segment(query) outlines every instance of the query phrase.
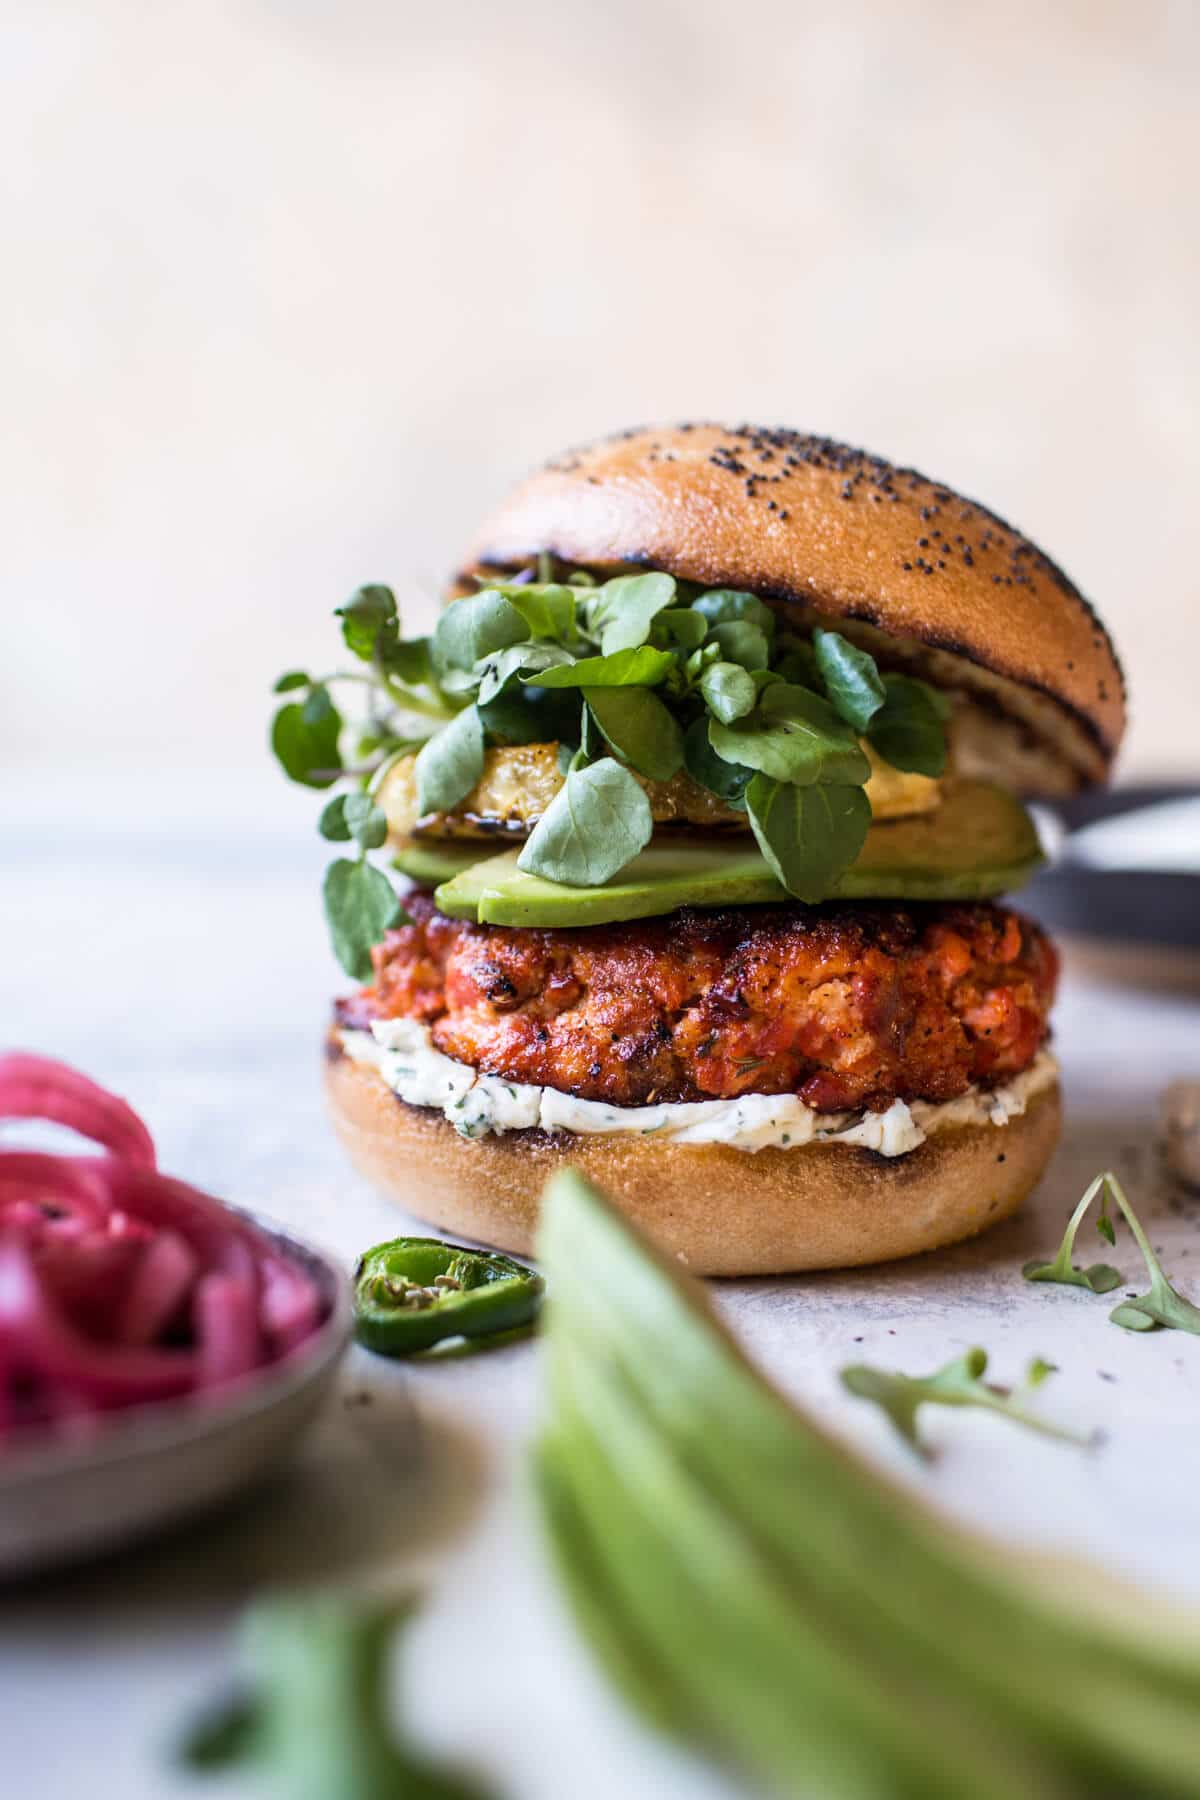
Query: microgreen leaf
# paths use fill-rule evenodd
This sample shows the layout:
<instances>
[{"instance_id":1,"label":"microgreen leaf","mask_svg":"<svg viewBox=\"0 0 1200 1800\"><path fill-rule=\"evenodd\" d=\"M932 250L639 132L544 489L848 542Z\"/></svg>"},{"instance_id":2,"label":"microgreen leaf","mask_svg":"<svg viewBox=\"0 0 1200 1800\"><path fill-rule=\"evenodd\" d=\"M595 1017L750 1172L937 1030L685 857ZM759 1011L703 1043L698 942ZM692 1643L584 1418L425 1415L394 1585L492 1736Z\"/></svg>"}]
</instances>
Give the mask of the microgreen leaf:
<instances>
[{"instance_id":1,"label":"microgreen leaf","mask_svg":"<svg viewBox=\"0 0 1200 1800\"><path fill-rule=\"evenodd\" d=\"M589 633L599 639L602 652L607 656L623 650L633 650L647 643L655 617L674 602L676 591L674 578L661 572L642 575L617 577L607 582L586 599L586 614Z\"/></svg>"},{"instance_id":2,"label":"microgreen leaf","mask_svg":"<svg viewBox=\"0 0 1200 1800\"><path fill-rule=\"evenodd\" d=\"M432 652L435 665L439 670L473 671L476 664L497 651L526 640L529 628L520 612L501 594L489 588L477 594L452 601L440 615L433 635Z\"/></svg>"},{"instance_id":3,"label":"microgreen leaf","mask_svg":"<svg viewBox=\"0 0 1200 1800\"><path fill-rule=\"evenodd\" d=\"M775 668L785 682L821 691L823 684L812 643L791 633L783 633L778 640Z\"/></svg>"},{"instance_id":4,"label":"microgreen leaf","mask_svg":"<svg viewBox=\"0 0 1200 1800\"><path fill-rule=\"evenodd\" d=\"M909 677L889 674L884 677L885 701L872 720L868 731L869 741L883 759L897 769L937 777L943 774L946 761L946 739L942 711L928 685Z\"/></svg>"},{"instance_id":5,"label":"microgreen leaf","mask_svg":"<svg viewBox=\"0 0 1200 1800\"><path fill-rule=\"evenodd\" d=\"M535 827L518 858L518 867L524 872L575 887L596 887L610 879L649 842L653 829L651 811L646 795L632 774L608 756L583 768L573 769Z\"/></svg>"},{"instance_id":6,"label":"microgreen leaf","mask_svg":"<svg viewBox=\"0 0 1200 1800\"><path fill-rule=\"evenodd\" d=\"M851 1365L839 1371L843 1386L852 1394L880 1405L899 1434L924 1457L931 1454L920 1439L917 1427L917 1410L924 1404L978 1408L994 1412L1044 1435L1086 1446L1090 1439L1062 1429L1026 1410L1010 1391L983 1381L988 1362L987 1352L975 1346L930 1375L914 1377L865 1365ZM1041 1380L1050 1372L1051 1365L1043 1363Z\"/></svg>"},{"instance_id":7,"label":"microgreen leaf","mask_svg":"<svg viewBox=\"0 0 1200 1800\"><path fill-rule=\"evenodd\" d=\"M359 588L347 603L336 611L342 620L342 632L345 643L355 656L364 661L382 660L398 644L399 626L395 596L390 588L377 584L370 584Z\"/></svg>"},{"instance_id":8,"label":"microgreen leaf","mask_svg":"<svg viewBox=\"0 0 1200 1800\"><path fill-rule=\"evenodd\" d=\"M567 690L551 693L534 684L526 686L521 681L510 681L491 700L476 702L479 716L487 732L512 744L543 743L578 738L582 705L578 692Z\"/></svg>"},{"instance_id":9,"label":"microgreen leaf","mask_svg":"<svg viewBox=\"0 0 1200 1800\"><path fill-rule=\"evenodd\" d=\"M437 683L443 694L463 703L469 698L476 695L487 660L482 658L480 662L469 669L441 668L437 671Z\"/></svg>"},{"instance_id":10,"label":"microgreen leaf","mask_svg":"<svg viewBox=\"0 0 1200 1800\"><path fill-rule=\"evenodd\" d=\"M597 687L583 690L589 713L606 740L622 759L648 778L663 781L671 779L683 765L683 732L676 719L654 692L644 687Z\"/></svg>"},{"instance_id":11,"label":"microgreen leaf","mask_svg":"<svg viewBox=\"0 0 1200 1800\"><path fill-rule=\"evenodd\" d=\"M421 814L451 811L469 794L481 777L484 765L484 728L476 708L472 706L466 708L426 742L417 756L415 767L418 805Z\"/></svg>"},{"instance_id":12,"label":"microgreen leaf","mask_svg":"<svg viewBox=\"0 0 1200 1800\"><path fill-rule=\"evenodd\" d=\"M385 813L366 793L352 792L345 797L344 818L353 840L365 851L380 849L386 843L388 832L388 821Z\"/></svg>"},{"instance_id":13,"label":"microgreen leaf","mask_svg":"<svg viewBox=\"0 0 1200 1800\"><path fill-rule=\"evenodd\" d=\"M580 742L579 753L582 758L582 766L599 759L606 754L605 739L590 708L585 705L582 712L580 724Z\"/></svg>"},{"instance_id":14,"label":"microgreen leaf","mask_svg":"<svg viewBox=\"0 0 1200 1800\"><path fill-rule=\"evenodd\" d=\"M687 651L693 651L703 643L708 627L707 621L692 608L671 607L659 612L654 621L652 641L672 643Z\"/></svg>"},{"instance_id":15,"label":"microgreen leaf","mask_svg":"<svg viewBox=\"0 0 1200 1800\"><path fill-rule=\"evenodd\" d=\"M857 731L864 732L885 701L885 687L873 657L850 642L837 632L816 628L813 635L813 648L816 665L834 709Z\"/></svg>"},{"instance_id":16,"label":"microgreen leaf","mask_svg":"<svg viewBox=\"0 0 1200 1800\"><path fill-rule=\"evenodd\" d=\"M722 801L727 806L739 811L745 811L745 791L755 772L748 767L727 760L717 755L709 741L708 714L701 714L689 727L684 736L684 751L685 765L692 778Z\"/></svg>"},{"instance_id":17,"label":"microgreen leaf","mask_svg":"<svg viewBox=\"0 0 1200 1800\"><path fill-rule=\"evenodd\" d=\"M277 679L272 690L277 695L311 686L311 678L306 672L298 670L286 672Z\"/></svg>"},{"instance_id":18,"label":"microgreen leaf","mask_svg":"<svg viewBox=\"0 0 1200 1800\"><path fill-rule=\"evenodd\" d=\"M1105 1178L1102 1174L1092 1182L1070 1217L1054 1259L1048 1262L1035 1259L1026 1263L1022 1271L1024 1279L1034 1282L1046 1282L1083 1287L1098 1295L1109 1292L1121 1283L1121 1272L1110 1265L1096 1263L1085 1269L1076 1267L1072 1260L1077 1232L1091 1204L1104 1185ZM1115 1234L1108 1241L1115 1242Z\"/></svg>"},{"instance_id":19,"label":"microgreen leaf","mask_svg":"<svg viewBox=\"0 0 1200 1800\"><path fill-rule=\"evenodd\" d=\"M764 689L754 713L731 726L714 719L709 726L710 743L719 756L756 769L779 781L801 785L825 782L842 785L863 784L869 778L870 766L851 728L837 715L827 701L805 689L778 682Z\"/></svg>"},{"instance_id":20,"label":"microgreen leaf","mask_svg":"<svg viewBox=\"0 0 1200 1800\"><path fill-rule=\"evenodd\" d=\"M1058 1365L1040 1356L1035 1356L1030 1362L1026 1371L1025 1382L1026 1386L1033 1390L1038 1387L1052 1374L1058 1372Z\"/></svg>"},{"instance_id":21,"label":"microgreen leaf","mask_svg":"<svg viewBox=\"0 0 1200 1800\"><path fill-rule=\"evenodd\" d=\"M698 683L706 669L721 660L720 647L714 642L707 642L691 653L684 664L683 672L686 683L693 685Z\"/></svg>"},{"instance_id":22,"label":"microgreen leaf","mask_svg":"<svg viewBox=\"0 0 1200 1800\"><path fill-rule=\"evenodd\" d=\"M520 613L531 637L562 643L571 642L576 636L576 620L577 590L572 586L556 583L540 583L518 584L492 583L486 591L498 593Z\"/></svg>"},{"instance_id":23,"label":"microgreen leaf","mask_svg":"<svg viewBox=\"0 0 1200 1800\"><path fill-rule=\"evenodd\" d=\"M747 670L765 670L770 658L770 645L768 637L760 625L749 620L732 620L712 626L710 637L718 646L722 659L739 665Z\"/></svg>"},{"instance_id":24,"label":"microgreen leaf","mask_svg":"<svg viewBox=\"0 0 1200 1800\"><path fill-rule=\"evenodd\" d=\"M381 941L387 929L394 924L408 922L408 916L386 876L365 860L338 859L327 868L323 888L325 912L336 956L347 973L357 980L365 980L372 972L370 949Z\"/></svg>"},{"instance_id":25,"label":"microgreen leaf","mask_svg":"<svg viewBox=\"0 0 1200 1800\"><path fill-rule=\"evenodd\" d=\"M364 759L375 756L379 752L384 752L388 764L403 756L419 750L427 739L428 733L413 737L407 736L401 737L389 730L385 729L378 732L365 732L358 738L357 745L359 756Z\"/></svg>"},{"instance_id":26,"label":"microgreen leaf","mask_svg":"<svg viewBox=\"0 0 1200 1800\"><path fill-rule=\"evenodd\" d=\"M526 673L532 676L550 667L571 665L573 659L567 650L551 643L526 643L507 647L490 655L477 665L475 672L478 676L478 702L486 705L508 686L515 674Z\"/></svg>"},{"instance_id":27,"label":"microgreen leaf","mask_svg":"<svg viewBox=\"0 0 1200 1800\"><path fill-rule=\"evenodd\" d=\"M736 662L715 661L702 672L699 684L700 690L711 713L723 724L732 724L752 711L758 698L758 688L751 674Z\"/></svg>"},{"instance_id":28,"label":"microgreen leaf","mask_svg":"<svg viewBox=\"0 0 1200 1800\"><path fill-rule=\"evenodd\" d=\"M418 686L431 682L434 677L432 657L432 641L428 636L404 641L399 640L380 650L380 660L387 673L396 677L403 683Z\"/></svg>"},{"instance_id":29,"label":"microgreen leaf","mask_svg":"<svg viewBox=\"0 0 1200 1800\"><path fill-rule=\"evenodd\" d=\"M1109 1315L1111 1321L1126 1329L1141 1331L1157 1328L1176 1329L1200 1336L1200 1308L1178 1293L1166 1275L1117 1177L1109 1170L1102 1178L1106 1200L1109 1194L1122 1213L1138 1245L1150 1278L1150 1287L1146 1293L1120 1302Z\"/></svg>"},{"instance_id":30,"label":"microgreen leaf","mask_svg":"<svg viewBox=\"0 0 1200 1800\"><path fill-rule=\"evenodd\" d=\"M1152 1331L1161 1327L1170 1328L1177 1323L1170 1315L1173 1301L1169 1298L1165 1306L1159 1304L1151 1291L1145 1295L1121 1301L1109 1314L1110 1321L1127 1330L1138 1332ZM1180 1324L1180 1328L1200 1334L1200 1324L1194 1323ZM1186 1309L1188 1303L1182 1302Z\"/></svg>"},{"instance_id":31,"label":"microgreen leaf","mask_svg":"<svg viewBox=\"0 0 1200 1800\"><path fill-rule=\"evenodd\" d=\"M840 876L858 856L871 822L871 809L863 787L829 784L801 788L757 773L746 789L745 800L751 826L765 860L788 891L802 900L813 904L827 897Z\"/></svg>"},{"instance_id":32,"label":"microgreen leaf","mask_svg":"<svg viewBox=\"0 0 1200 1800\"><path fill-rule=\"evenodd\" d=\"M1166 1275L1117 1176L1110 1170L1094 1178L1071 1216L1057 1255L1052 1263L1027 1262L1023 1272L1026 1279L1052 1281L1088 1287L1095 1293L1109 1292L1123 1280L1119 1272L1103 1263L1085 1271L1073 1268L1070 1260L1077 1229L1098 1194L1102 1205L1097 1229L1112 1243L1115 1236L1108 1213L1109 1200L1115 1203L1124 1217L1142 1255L1151 1281L1147 1293L1122 1300L1109 1314L1111 1322L1131 1331L1147 1331L1157 1328L1176 1329L1200 1336L1200 1308L1178 1293Z\"/></svg>"},{"instance_id":33,"label":"microgreen leaf","mask_svg":"<svg viewBox=\"0 0 1200 1800\"><path fill-rule=\"evenodd\" d=\"M272 722L271 745L277 758L291 780L316 788L327 787L338 778L341 767L339 744L342 720L325 687L319 684L312 687L303 703L292 702L279 709Z\"/></svg>"},{"instance_id":34,"label":"microgreen leaf","mask_svg":"<svg viewBox=\"0 0 1200 1800\"><path fill-rule=\"evenodd\" d=\"M668 652L645 645L568 663L528 678L549 689L607 686L637 686L652 687L660 684L675 666L675 660Z\"/></svg>"},{"instance_id":35,"label":"microgreen leaf","mask_svg":"<svg viewBox=\"0 0 1200 1800\"><path fill-rule=\"evenodd\" d=\"M698 595L692 606L713 626L734 621L745 621L759 626L768 638L773 637L776 624L775 616L769 607L756 596L742 591L724 588L709 590Z\"/></svg>"},{"instance_id":36,"label":"microgreen leaf","mask_svg":"<svg viewBox=\"0 0 1200 1800\"><path fill-rule=\"evenodd\" d=\"M344 842L353 839L365 851L381 848L386 841L388 830L387 816L366 793L356 791L337 796L326 805L319 819L319 831L326 840Z\"/></svg>"},{"instance_id":37,"label":"microgreen leaf","mask_svg":"<svg viewBox=\"0 0 1200 1800\"><path fill-rule=\"evenodd\" d=\"M320 835L328 841L346 842L350 840L351 834L344 812L347 795L341 794L329 801L323 809L318 819L318 828Z\"/></svg>"}]
</instances>

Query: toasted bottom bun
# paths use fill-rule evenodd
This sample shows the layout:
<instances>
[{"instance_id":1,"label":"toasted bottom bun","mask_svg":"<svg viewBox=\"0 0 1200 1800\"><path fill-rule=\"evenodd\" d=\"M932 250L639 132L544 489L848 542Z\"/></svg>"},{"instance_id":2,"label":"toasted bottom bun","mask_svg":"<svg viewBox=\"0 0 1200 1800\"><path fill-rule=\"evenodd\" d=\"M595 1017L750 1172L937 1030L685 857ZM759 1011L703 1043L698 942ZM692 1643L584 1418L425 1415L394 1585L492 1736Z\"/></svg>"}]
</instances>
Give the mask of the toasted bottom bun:
<instances>
[{"instance_id":1,"label":"toasted bottom bun","mask_svg":"<svg viewBox=\"0 0 1200 1800\"><path fill-rule=\"evenodd\" d=\"M554 1170L570 1163L603 1188L649 1236L699 1274L734 1276L832 1268L892 1260L960 1241L1013 1214L1036 1185L1058 1141L1061 1112L1058 1086L1039 1093L1024 1115L1006 1124L947 1128L904 1156L888 1159L862 1148L827 1143L749 1153L724 1145L683 1146L639 1137L514 1132L470 1140L462 1138L440 1113L401 1102L371 1068L343 1056L331 1039L325 1083L336 1129L356 1166L376 1187L440 1229L523 1255L533 1251L541 1189Z\"/></svg>"}]
</instances>

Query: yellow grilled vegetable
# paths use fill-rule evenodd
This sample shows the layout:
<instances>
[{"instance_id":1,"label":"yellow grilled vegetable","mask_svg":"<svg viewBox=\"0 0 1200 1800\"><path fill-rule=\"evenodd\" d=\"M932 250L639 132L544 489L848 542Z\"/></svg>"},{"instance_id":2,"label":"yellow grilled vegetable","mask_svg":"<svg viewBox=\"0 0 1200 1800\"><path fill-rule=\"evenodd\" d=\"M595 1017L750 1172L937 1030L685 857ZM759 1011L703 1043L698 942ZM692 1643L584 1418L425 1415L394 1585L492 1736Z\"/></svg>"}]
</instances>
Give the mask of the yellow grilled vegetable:
<instances>
[{"instance_id":1,"label":"yellow grilled vegetable","mask_svg":"<svg viewBox=\"0 0 1200 1800\"><path fill-rule=\"evenodd\" d=\"M396 849L415 838L485 839L526 837L563 784L557 742L490 749L486 753L483 774L474 789L453 812L419 814L414 755L397 760L381 782L377 798L389 821L389 843ZM647 794L656 828L746 833L746 815L729 808L684 771L665 782L635 776ZM868 745L863 744L873 772L865 790L877 821L928 812L939 804L940 783L922 775L901 772L884 763Z\"/></svg>"}]
</instances>

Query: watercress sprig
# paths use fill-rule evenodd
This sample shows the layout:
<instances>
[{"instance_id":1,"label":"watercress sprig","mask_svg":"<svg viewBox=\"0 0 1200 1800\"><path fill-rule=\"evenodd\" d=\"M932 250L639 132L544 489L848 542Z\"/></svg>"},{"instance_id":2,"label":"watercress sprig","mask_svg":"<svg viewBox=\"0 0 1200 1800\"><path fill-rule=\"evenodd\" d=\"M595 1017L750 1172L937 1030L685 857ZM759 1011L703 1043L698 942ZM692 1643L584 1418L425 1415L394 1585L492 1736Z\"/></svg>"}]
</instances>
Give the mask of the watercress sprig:
<instances>
[{"instance_id":1,"label":"watercress sprig","mask_svg":"<svg viewBox=\"0 0 1200 1800\"><path fill-rule=\"evenodd\" d=\"M338 611L345 645L363 667L314 678L302 670L290 670L276 682L275 692L291 696L273 717L271 745L287 776L303 785L326 789L342 781L354 784L327 803L319 819L320 835L333 842L355 842L357 858L338 858L327 868L323 883L324 907L333 947L345 971L363 981L371 972L370 951L388 928L408 919L388 875L368 861L369 853L385 847L388 821L373 797L379 781L392 761L422 744L411 736L405 717L415 715L454 723L456 705L440 691L427 639L402 640L394 593L375 583L358 590ZM352 761L346 758L347 723L330 695L331 686L338 683L366 692L366 714Z\"/></svg>"},{"instance_id":2,"label":"watercress sprig","mask_svg":"<svg viewBox=\"0 0 1200 1800\"><path fill-rule=\"evenodd\" d=\"M594 887L613 878L650 840L651 812L642 783L671 781L683 769L723 805L744 812L764 857L784 887L802 901L822 900L859 854L872 818L864 791L871 770L861 739L898 768L940 774L945 758L944 710L938 696L912 677L881 673L871 654L834 631L817 629L811 641L779 627L776 615L758 596L732 589L700 590L659 571L598 581L586 571L557 572L546 557L514 578L488 582L444 609L431 636L405 640L392 590L376 583L360 588L338 612L343 641L359 666L318 677L292 669L276 685L285 700L272 722L272 746L288 777L316 789L349 782L363 805L332 804L321 817L324 835L358 844L358 860L340 859L325 876L326 911L335 946L346 970L360 979L369 969L371 944L404 915L387 876L366 859L386 844L386 821L372 796L394 756L415 749L417 799L422 815L454 812L479 784L490 747L539 742L560 744L564 783L521 849L521 870L567 885ZM365 695L366 711L354 753L347 755L348 727L329 690L350 683ZM413 715L437 725L423 739L406 736Z\"/></svg>"}]
</instances>

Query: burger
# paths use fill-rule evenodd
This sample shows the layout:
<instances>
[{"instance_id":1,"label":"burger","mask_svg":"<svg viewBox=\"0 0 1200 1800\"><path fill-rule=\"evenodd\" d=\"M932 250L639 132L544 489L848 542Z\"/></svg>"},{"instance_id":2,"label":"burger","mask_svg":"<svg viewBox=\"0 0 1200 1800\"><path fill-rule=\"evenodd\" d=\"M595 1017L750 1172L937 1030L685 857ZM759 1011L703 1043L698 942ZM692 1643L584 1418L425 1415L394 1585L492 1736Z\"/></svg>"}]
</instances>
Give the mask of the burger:
<instances>
[{"instance_id":1,"label":"burger","mask_svg":"<svg viewBox=\"0 0 1200 1800\"><path fill-rule=\"evenodd\" d=\"M1042 852L1023 798L1064 795L1106 778L1124 727L1123 679L1105 628L1064 572L1011 526L942 483L827 439L779 429L690 424L624 434L561 456L519 485L478 532L430 637L405 638L391 588L364 586L339 612L361 716L349 723L330 681L291 671L273 729L274 749L292 778L332 790L320 829L345 847L325 874L325 907L337 952L357 988L336 1002L327 1040L327 1092L337 1132L369 1180L436 1225L519 1253L530 1250L544 1181L564 1161L580 1167L665 1248L702 1274L752 1274L838 1267L902 1257L962 1239L1015 1212L1041 1176L1061 1128L1058 1071L1048 1043L1058 956L1043 931L1006 899L1037 870Z\"/></svg>"}]
</instances>

